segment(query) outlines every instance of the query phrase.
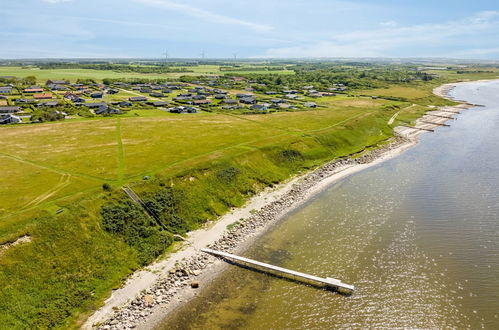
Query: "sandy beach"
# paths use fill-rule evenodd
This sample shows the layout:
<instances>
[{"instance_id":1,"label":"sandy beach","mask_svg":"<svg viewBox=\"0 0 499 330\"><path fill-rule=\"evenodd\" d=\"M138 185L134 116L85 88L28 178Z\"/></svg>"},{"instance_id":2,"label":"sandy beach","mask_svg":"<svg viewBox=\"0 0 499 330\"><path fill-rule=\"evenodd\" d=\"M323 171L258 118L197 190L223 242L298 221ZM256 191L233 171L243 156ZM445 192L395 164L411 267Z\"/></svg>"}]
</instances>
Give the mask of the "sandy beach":
<instances>
[{"instance_id":1,"label":"sandy beach","mask_svg":"<svg viewBox=\"0 0 499 330\"><path fill-rule=\"evenodd\" d=\"M417 121L415 127L395 127L398 136L382 147L362 153L354 158L335 160L313 171L298 176L278 186L270 188L251 198L244 207L235 210L221 217L218 221L209 223L202 229L190 232L185 242L178 243L175 251L165 258L132 275L121 288L115 290L105 304L90 317L82 327L86 329L100 328L105 329L126 329L131 328L152 329L171 312L200 292L214 278L223 271L227 264L199 250L206 247L218 250L240 254L260 236L275 225L288 213L339 180L401 154L418 143L418 136L445 124L461 111L477 105L464 103L453 107L429 108L429 112ZM448 99L450 91L458 84L446 84L435 89L434 94Z\"/></svg>"}]
</instances>

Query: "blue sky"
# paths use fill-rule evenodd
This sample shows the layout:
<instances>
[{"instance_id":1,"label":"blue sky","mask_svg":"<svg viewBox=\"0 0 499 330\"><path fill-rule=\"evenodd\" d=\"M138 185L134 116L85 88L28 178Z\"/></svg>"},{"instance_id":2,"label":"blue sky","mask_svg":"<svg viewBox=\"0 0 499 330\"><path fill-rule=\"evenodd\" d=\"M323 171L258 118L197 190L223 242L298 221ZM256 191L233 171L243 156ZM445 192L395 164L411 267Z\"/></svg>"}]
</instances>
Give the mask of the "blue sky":
<instances>
[{"instance_id":1,"label":"blue sky","mask_svg":"<svg viewBox=\"0 0 499 330\"><path fill-rule=\"evenodd\" d=\"M81 57L133 57L160 58L167 48L170 57L198 58L203 49L207 58L229 58L236 52L240 58L249 57L440 57L484 59L499 59L499 3L495 0L454 1L444 0L367 0L361 1L309 0L99 0L3 0L0 9L0 58Z\"/></svg>"}]
</instances>

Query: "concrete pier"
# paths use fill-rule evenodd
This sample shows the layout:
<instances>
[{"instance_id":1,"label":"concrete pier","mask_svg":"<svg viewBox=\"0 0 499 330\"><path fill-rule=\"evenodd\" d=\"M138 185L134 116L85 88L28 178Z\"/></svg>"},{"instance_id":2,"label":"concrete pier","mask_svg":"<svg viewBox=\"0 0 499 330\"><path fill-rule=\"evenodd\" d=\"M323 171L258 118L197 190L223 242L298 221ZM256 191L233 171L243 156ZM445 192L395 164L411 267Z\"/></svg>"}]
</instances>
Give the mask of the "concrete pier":
<instances>
[{"instance_id":1,"label":"concrete pier","mask_svg":"<svg viewBox=\"0 0 499 330\"><path fill-rule=\"evenodd\" d=\"M328 278L323 278L287 269L246 258L223 252L207 249L203 249L200 251L216 256L221 257L230 261L268 273L288 278L294 280L314 285L320 287L331 288L345 294L352 294L355 289L353 285L346 284L337 279L326 277Z\"/></svg>"}]
</instances>

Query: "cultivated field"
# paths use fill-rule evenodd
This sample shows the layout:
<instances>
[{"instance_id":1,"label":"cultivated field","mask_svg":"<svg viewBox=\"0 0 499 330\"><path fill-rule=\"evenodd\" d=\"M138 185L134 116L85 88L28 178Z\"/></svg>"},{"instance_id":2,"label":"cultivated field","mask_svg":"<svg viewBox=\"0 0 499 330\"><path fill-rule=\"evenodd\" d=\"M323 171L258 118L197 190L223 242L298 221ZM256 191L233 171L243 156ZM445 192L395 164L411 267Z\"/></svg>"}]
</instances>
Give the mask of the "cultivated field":
<instances>
[{"instance_id":1,"label":"cultivated field","mask_svg":"<svg viewBox=\"0 0 499 330\"><path fill-rule=\"evenodd\" d=\"M180 69L186 69L193 72L180 72L160 74L155 73L145 74L147 73L124 72L102 70L82 69L41 69L33 67L28 67L0 66L0 76L12 76L21 77L34 76L41 81L52 79L66 79L73 82L79 79L93 79L97 81L107 78L125 79L134 78L161 79L178 78L181 76L188 76L217 75L232 74L236 75L241 74L249 74L253 73L258 74L265 74L270 73L257 66L246 65L247 71L237 71L225 70L221 71L219 65L198 65L200 66L174 67ZM294 74L294 72L289 70L278 70L271 72L277 74Z\"/></svg>"}]
</instances>

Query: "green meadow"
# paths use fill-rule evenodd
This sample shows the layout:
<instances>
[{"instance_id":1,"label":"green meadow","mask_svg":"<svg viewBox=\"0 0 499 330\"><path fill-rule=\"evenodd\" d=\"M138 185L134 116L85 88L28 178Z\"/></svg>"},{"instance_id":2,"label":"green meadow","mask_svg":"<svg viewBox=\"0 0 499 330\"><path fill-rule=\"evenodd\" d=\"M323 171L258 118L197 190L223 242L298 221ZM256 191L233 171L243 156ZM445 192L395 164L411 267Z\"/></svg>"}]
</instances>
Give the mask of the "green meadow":
<instances>
[{"instance_id":1,"label":"green meadow","mask_svg":"<svg viewBox=\"0 0 499 330\"><path fill-rule=\"evenodd\" d=\"M245 66L246 71L230 70L220 70L220 66L216 65L200 65L196 66L178 67L186 69L193 72L177 72L160 74L156 73L147 73L125 72L104 70L82 69L41 69L37 67L4 66L0 66L0 76L13 76L20 77L35 76L38 80L43 81L50 79L66 79L73 82L79 79L92 79L98 81L106 78L113 79L130 79L135 78L158 79L173 79L188 75L194 76L234 74L234 75L249 74L265 74L269 72L258 66L252 65ZM280 74L294 74L294 71L288 70L278 70L271 73Z\"/></svg>"}]
</instances>

